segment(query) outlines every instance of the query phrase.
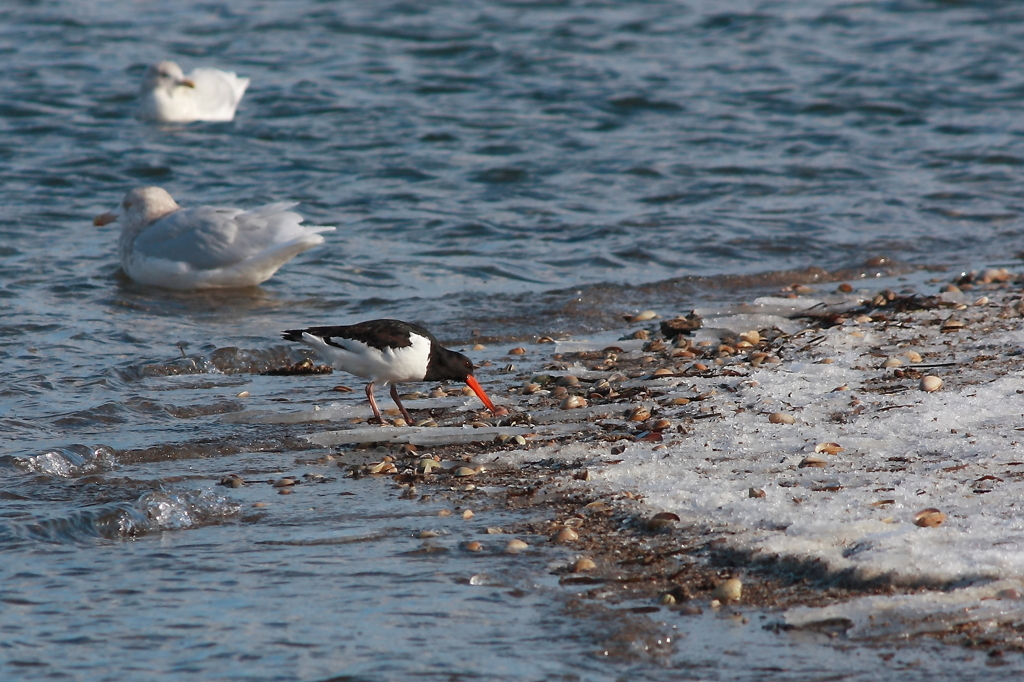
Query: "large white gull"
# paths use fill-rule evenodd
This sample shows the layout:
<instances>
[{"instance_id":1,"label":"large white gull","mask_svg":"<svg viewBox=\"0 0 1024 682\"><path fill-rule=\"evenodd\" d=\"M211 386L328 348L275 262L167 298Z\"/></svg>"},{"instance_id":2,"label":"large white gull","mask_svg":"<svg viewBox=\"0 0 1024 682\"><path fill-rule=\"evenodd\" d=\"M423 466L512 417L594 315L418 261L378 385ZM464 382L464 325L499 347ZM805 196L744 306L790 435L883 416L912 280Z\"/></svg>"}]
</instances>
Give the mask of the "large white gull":
<instances>
[{"instance_id":1,"label":"large white gull","mask_svg":"<svg viewBox=\"0 0 1024 682\"><path fill-rule=\"evenodd\" d=\"M197 121L232 121L237 107L250 81L248 78L240 78L234 73L208 68L197 68L186 77L180 67L174 61L163 61L148 67L141 91L139 115L141 119L162 122L187 123Z\"/></svg>"},{"instance_id":2,"label":"large white gull","mask_svg":"<svg viewBox=\"0 0 1024 682\"><path fill-rule=\"evenodd\" d=\"M334 231L334 226L302 226L303 217L289 210L297 203L274 203L249 211L238 208L211 207L181 208L168 192L158 187L143 187L129 190L117 210L96 216L94 225L104 225L116 221L122 222L122 230L118 244L122 268L131 279L142 284L182 290L255 286L270 278L286 262L297 255L324 242L321 232Z\"/></svg>"}]
</instances>

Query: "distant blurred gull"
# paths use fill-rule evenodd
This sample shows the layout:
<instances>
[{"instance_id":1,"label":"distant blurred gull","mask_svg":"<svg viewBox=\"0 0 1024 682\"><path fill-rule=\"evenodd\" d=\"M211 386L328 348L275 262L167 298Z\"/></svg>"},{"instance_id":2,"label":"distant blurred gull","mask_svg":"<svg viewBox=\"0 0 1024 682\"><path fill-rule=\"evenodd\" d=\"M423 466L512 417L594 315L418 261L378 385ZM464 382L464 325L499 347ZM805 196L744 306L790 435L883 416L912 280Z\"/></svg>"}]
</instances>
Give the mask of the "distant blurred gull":
<instances>
[{"instance_id":1,"label":"distant blurred gull","mask_svg":"<svg viewBox=\"0 0 1024 682\"><path fill-rule=\"evenodd\" d=\"M234 73L208 68L196 68L187 78L176 62L163 61L149 67L141 90L139 115L142 119L160 122L232 121L237 107L250 81L248 78L240 78Z\"/></svg>"},{"instance_id":2,"label":"distant blurred gull","mask_svg":"<svg viewBox=\"0 0 1024 682\"><path fill-rule=\"evenodd\" d=\"M268 279L286 262L297 255L324 242L320 233L335 230L330 226L304 226L300 215L288 210L297 203L274 203L249 211L237 208L210 207L181 208L166 191L158 187L142 187L129 191L116 211L101 214L94 219L95 226L120 220L123 226L118 245L122 268L129 277L139 283L175 289L193 289L255 286Z\"/></svg>"}]
</instances>

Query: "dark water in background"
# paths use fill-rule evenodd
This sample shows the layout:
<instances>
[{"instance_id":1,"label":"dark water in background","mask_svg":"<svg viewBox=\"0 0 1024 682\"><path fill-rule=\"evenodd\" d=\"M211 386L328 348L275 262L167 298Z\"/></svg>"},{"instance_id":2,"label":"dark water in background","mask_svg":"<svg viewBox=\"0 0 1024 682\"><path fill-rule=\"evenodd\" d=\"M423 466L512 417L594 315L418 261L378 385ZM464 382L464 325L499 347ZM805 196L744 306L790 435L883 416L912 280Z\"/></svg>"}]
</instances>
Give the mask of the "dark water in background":
<instances>
[{"instance_id":1,"label":"dark water in background","mask_svg":"<svg viewBox=\"0 0 1024 682\"><path fill-rule=\"evenodd\" d=\"M606 327L633 306L683 312L736 276L806 267L853 268L879 254L912 264L1005 262L1024 247L1024 6L1013 2L430 2L8 2L0 5L0 619L0 671L5 679L310 679L345 673L394 678L425 670L443 679L659 678L664 660L643 652L646 634L627 635L631 653L607 662L592 655L605 647L547 593L545 559L524 559L482 592L463 583L475 570L455 553L420 557L413 535L437 510L397 504L394 493L338 481L257 513L251 505L270 489L225 492L211 484L226 471L267 479L281 472L338 474L337 468L303 464L302 429L224 423L223 413L322 399L323 388L247 374L287 355L276 343L278 330L299 325L391 316L422 321L447 340L466 342L473 331L503 339ZM299 257L258 290L179 295L136 287L118 274L113 230L91 226L91 216L115 206L127 188L162 185L184 205L298 201L309 222L338 225L324 247ZM234 70L253 81L233 124L146 126L133 119L135 93L146 64L162 59ZM693 676L736 678L746 658L702 661ZM783 664L795 679L813 679L822 654L811 650ZM745 643L750 655L779 645L776 639Z\"/></svg>"}]
</instances>

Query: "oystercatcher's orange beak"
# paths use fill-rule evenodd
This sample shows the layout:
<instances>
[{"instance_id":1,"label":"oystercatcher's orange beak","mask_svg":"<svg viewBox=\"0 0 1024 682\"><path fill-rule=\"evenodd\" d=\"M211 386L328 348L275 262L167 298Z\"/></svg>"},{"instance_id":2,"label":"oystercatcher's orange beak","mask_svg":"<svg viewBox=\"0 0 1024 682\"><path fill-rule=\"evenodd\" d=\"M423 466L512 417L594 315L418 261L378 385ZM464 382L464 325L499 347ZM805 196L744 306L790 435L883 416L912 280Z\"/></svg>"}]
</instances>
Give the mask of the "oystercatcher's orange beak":
<instances>
[{"instance_id":1,"label":"oystercatcher's orange beak","mask_svg":"<svg viewBox=\"0 0 1024 682\"><path fill-rule=\"evenodd\" d=\"M477 395L492 414L497 414L496 408L474 376L468 375L465 380L467 384Z\"/></svg>"},{"instance_id":2,"label":"oystercatcher's orange beak","mask_svg":"<svg viewBox=\"0 0 1024 682\"><path fill-rule=\"evenodd\" d=\"M108 224L117 220L117 215L112 212L108 212L98 215L94 218L93 223L96 226L103 226Z\"/></svg>"}]
</instances>

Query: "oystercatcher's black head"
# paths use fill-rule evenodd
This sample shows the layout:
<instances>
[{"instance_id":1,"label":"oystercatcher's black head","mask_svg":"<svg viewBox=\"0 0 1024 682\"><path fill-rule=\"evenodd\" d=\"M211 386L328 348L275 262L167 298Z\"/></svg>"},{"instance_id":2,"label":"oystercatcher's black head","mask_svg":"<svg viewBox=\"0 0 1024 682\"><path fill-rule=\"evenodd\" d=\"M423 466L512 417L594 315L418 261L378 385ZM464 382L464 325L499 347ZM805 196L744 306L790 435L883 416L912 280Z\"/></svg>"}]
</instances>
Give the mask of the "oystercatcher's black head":
<instances>
[{"instance_id":1,"label":"oystercatcher's black head","mask_svg":"<svg viewBox=\"0 0 1024 682\"><path fill-rule=\"evenodd\" d=\"M461 353L444 348L435 342L431 348L427 370L424 380L429 381L454 380L464 381L477 395L488 409L494 414L496 409L491 401L473 375L473 365L469 358Z\"/></svg>"},{"instance_id":2,"label":"oystercatcher's black head","mask_svg":"<svg viewBox=\"0 0 1024 682\"><path fill-rule=\"evenodd\" d=\"M470 359L463 354L443 347L436 343L431 348L428 364L424 380L429 381L456 380L465 381L467 377L472 376L474 367Z\"/></svg>"}]
</instances>

